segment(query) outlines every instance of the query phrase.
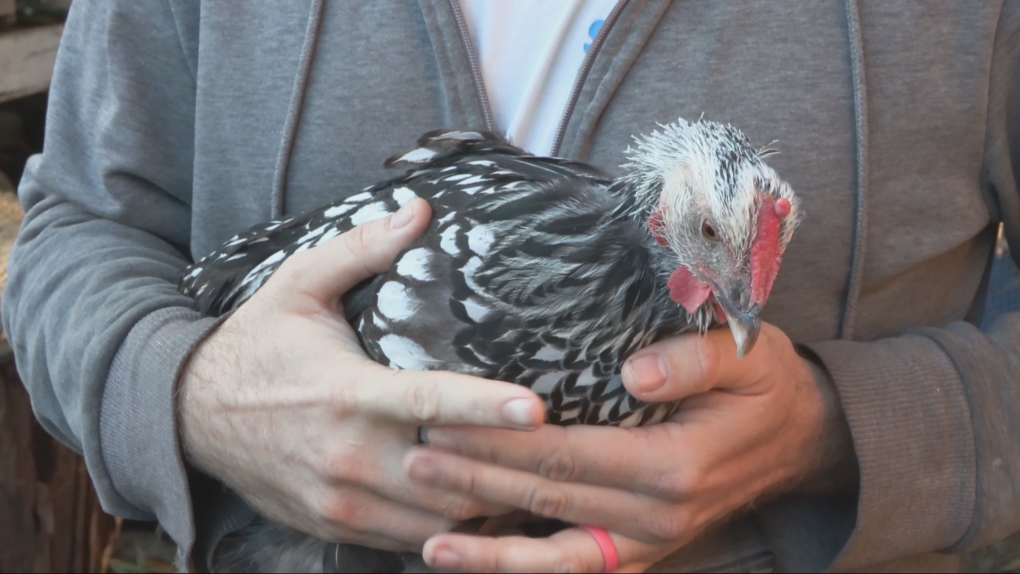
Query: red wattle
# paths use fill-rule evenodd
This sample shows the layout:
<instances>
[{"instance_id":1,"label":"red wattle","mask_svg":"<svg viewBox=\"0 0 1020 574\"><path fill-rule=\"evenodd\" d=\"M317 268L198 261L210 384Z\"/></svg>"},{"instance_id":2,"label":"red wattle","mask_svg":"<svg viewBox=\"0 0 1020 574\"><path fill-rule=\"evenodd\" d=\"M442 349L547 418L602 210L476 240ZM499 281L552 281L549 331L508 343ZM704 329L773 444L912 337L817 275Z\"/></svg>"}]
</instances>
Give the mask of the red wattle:
<instances>
[{"instance_id":1,"label":"red wattle","mask_svg":"<svg viewBox=\"0 0 1020 574\"><path fill-rule=\"evenodd\" d=\"M728 318L725 313L721 305L716 302L716 315L718 323L723 324L727 324Z\"/></svg>"},{"instance_id":2,"label":"red wattle","mask_svg":"<svg viewBox=\"0 0 1020 574\"><path fill-rule=\"evenodd\" d=\"M711 290L710 286L700 281L685 267L681 266L671 276L667 284L670 291L670 297L676 303L682 306L692 315L711 297Z\"/></svg>"},{"instance_id":3,"label":"red wattle","mask_svg":"<svg viewBox=\"0 0 1020 574\"><path fill-rule=\"evenodd\" d=\"M769 198L762 202L758 212L756 236L752 244L750 261L751 271L752 304L764 304L768 299L780 266L781 260L780 239L779 234L782 217L781 212L789 213L790 206L788 200L781 199L779 203L775 203Z\"/></svg>"}]
</instances>

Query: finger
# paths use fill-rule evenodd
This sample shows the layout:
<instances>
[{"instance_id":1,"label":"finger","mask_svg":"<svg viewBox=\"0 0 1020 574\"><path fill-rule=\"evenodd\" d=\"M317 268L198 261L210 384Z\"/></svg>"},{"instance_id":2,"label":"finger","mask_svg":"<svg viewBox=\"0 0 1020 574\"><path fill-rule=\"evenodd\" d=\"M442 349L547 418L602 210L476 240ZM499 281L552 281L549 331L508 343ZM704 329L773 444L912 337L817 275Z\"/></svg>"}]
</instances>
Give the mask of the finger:
<instances>
[{"instance_id":1,"label":"finger","mask_svg":"<svg viewBox=\"0 0 1020 574\"><path fill-rule=\"evenodd\" d=\"M455 522L437 514L393 501L361 488L350 487L337 490L323 502L319 512L324 522L314 534L323 539L336 542L349 542L369 545L380 548L406 550L418 550L427 538L437 533L449 530Z\"/></svg>"},{"instance_id":2,"label":"finger","mask_svg":"<svg viewBox=\"0 0 1020 574\"><path fill-rule=\"evenodd\" d=\"M679 512L666 512L674 510L673 506L626 491L582 484L554 482L530 473L502 468L447 454L418 448L410 451L405 459L406 471L409 477L424 484L457 492L472 497L519 508L540 516L578 524L588 524L605 527L611 525L616 531L642 539L653 540L671 539L680 527Z\"/></svg>"},{"instance_id":3,"label":"finger","mask_svg":"<svg viewBox=\"0 0 1020 574\"><path fill-rule=\"evenodd\" d=\"M545 414L544 402L530 390L514 384L441 371L394 371L378 365L365 365L360 377L355 381L336 386L335 405L340 413L361 413L415 426L450 425L463 425L524 430L532 430L542 425Z\"/></svg>"},{"instance_id":4,"label":"finger","mask_svg":"<svg viewBox=\"0 0 1020 574\"><path fill-rule=\"evenodd\" d=\"M345 482L359 484L385 498L440 515L452 521L463 521L478 517L488 517L505 515L515 509L504 505L491 503L446 490L429 487L408 480L402 466L403 457L412 442L413 429L389 429L392 433L389 437L384 430L376 440L376 456L370 457L360 456L356 461L350 458L337 462L342 468L335 469Z\"/></svg>"},{"instance_id":5,"label":"finger","mask_svg":"<svg viewBox=\"0 0 1020 574\"><path fill-rule=\"evenodd\" d=\"M429 539L423 550L423 556L428 566L434 569L470 572L603 572L605 567L603 551L588 532L578 528L569 528L546 538L532 538L512 536L494 538L459 534L441 534ZM668 554L668 550L636 541L615 533L610 533L622 566L616 572L641 571L655 561Z\"/></svg>"},{"instance_id":6,"label":"finger","mask_svg":"<svg viewBox=\"0 0 1020 574\"><path fill-rule=\"evenodd\" d=\"M455 522L459 522L481 517L502 516L515 510L512 506L485 501L446 490L434 488L427 488L415 483L407 484L404 471L400 470L391 476L401 479L397 485L390 481L384 486L378 486L372 489L381 495L410 506L416 507Z\"/></svg>"},{"instance_id":7,"label":"finger","mask_svg":"<svg viewBox=\"0 0 1020 574\"><path fill-rule=\"evenodd\" d=\"M579 425L568 427L546 425L531 433L520 433L498 430L464 427L433 427L428 431L428 447L505 467L526 471L559 482L576 482L641 491L653 496L662 494L663 476L682 463L687 453L677 442L683 438L677 433L678 425L667 423L646 428L628 429Z\"/></svg>"},{"instance_id":8,"label":"finger","mask_svg":"<svg viewBox=\"0 0 1020 574\"><path fill-rule=\"evenodd\" d=\"M485 501L446 490L425 487L419 483L406 483L405 472L398 470L379 483L366 486L381 496L402 504L420 509L433 515L442 517L452 522L459 522L475 518L499 516L504 515L515 510L511 506Z\"/></svg>"},{"instance_id":9,"label":"finger","mask_svg":"<svg viewBox=\"0 0 1020 574\"><path fill-rule=\"evenodd\" d=\"M626 389L637 398L649 402L659 402L679 400L717 388L731 390L758 379L769 347L767 341L769 334L763 323L761 342L766 344L758 345L743 361L737 358L735 343L730 333L722 329L711 330L704 336L694 333L681 335L660 341L632 355L625 363L621 373Z\"/></svg>"},{"instance_id":10,"label":"finger","mask_svg":"<svg viewBox=\"0 0 1020 574\"><path fill-rule=\"evenodd\" d=\"M387 533L368 532L340 525L329 519L321 520L321 516L317 518L307 514L303 520L286 523L289 527L300 532L304 532L321 540L337 544L365 546L376 549L396 552L419 551L424 540L399 540L392 537ZM439 531L432 531L432 535Z\"/></svg>"},{"instance_id":11,"label":"finger","mask_svg":"<svg viewBox=\"0 0 1020 574\"><path fill-rule=\"evenodd\" d=\"M364 280L388 270L399 253L413 242L428 226L431 216L431 207L424 200L416 198L392 215L360 225L321 245L291 256L265 286L272 290L271 285L285 285L289 294L303 293L321 301L332 302Z\"/></svg>"}]
</instances>

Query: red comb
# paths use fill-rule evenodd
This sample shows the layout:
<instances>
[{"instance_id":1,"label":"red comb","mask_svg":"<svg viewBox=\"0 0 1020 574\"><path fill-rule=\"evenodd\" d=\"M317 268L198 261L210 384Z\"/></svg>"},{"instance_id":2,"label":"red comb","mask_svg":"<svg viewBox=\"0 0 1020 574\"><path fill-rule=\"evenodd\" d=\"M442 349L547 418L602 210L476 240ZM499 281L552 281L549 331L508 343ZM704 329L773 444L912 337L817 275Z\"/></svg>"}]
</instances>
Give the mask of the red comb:
<instances>
[{"instance_id":1,"label":"red comb","mask_svg":"<svg viewBox=\"0 0 1020 574\"><path fill-rule=\"evenodd\" d=\"M783 199L773 203L772 199L767 197L759 209L756 235L752 245L751 263L752 302L764 304L769 296L781 262L780 238L779 236L781 219L790 212L791 207L789 200Z\"/></svg>"},{"instance_id":2,"label":"red comb","mask_svg":"<svg viewBox=\"0 0 1020 574\"><path fill-rule=\"evenodd\" d=\"M792 206L789 200L785 198L782 198L777 201L775 205L775 211L780 219L784 218L788 216L792 210Z\"/></svg>"}]
</instances>

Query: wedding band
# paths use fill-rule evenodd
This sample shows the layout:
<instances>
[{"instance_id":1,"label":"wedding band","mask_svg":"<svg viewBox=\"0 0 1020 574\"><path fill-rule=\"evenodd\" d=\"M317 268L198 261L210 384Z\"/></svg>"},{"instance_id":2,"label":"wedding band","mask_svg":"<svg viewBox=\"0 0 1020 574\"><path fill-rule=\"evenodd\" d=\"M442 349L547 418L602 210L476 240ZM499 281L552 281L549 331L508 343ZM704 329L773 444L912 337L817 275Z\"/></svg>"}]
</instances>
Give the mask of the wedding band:
<instances>
[{"instance_id":1,"label":"wedding band","mask_svg":"<svg viewBox=\"0 0 1020 574\"><path fill-rule=\"evenodd\" d=\"M603 572L608 573L613 572L619 567L619 557L616 547L609 534L605 529L592 526L581 525L580 527L589 533L598 545L602 553L604 560L604 568Z\"/></svg>"}]
</instances>

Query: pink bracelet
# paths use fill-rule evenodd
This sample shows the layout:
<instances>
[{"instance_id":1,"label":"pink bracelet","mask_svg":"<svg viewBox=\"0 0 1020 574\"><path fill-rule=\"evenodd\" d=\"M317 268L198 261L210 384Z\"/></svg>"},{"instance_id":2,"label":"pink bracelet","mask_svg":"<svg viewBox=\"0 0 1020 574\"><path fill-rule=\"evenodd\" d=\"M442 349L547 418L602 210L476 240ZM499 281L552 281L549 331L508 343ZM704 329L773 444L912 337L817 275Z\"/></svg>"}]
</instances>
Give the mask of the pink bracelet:
<instances>
[{"instance_id":1,"label":"pink bracelet","mask_svg":"<svg viewBox=\"0 0 1020 574\"><path fill-rule=\"evenodd\" d=\"M589 533L594 539L598 545L603 555L605 566L603 571L607 573L613 572L619 567L619 556L615 545L607 531L601 528L592 526L581 525L580 527Z\"/></svg>"}]
</instances>

